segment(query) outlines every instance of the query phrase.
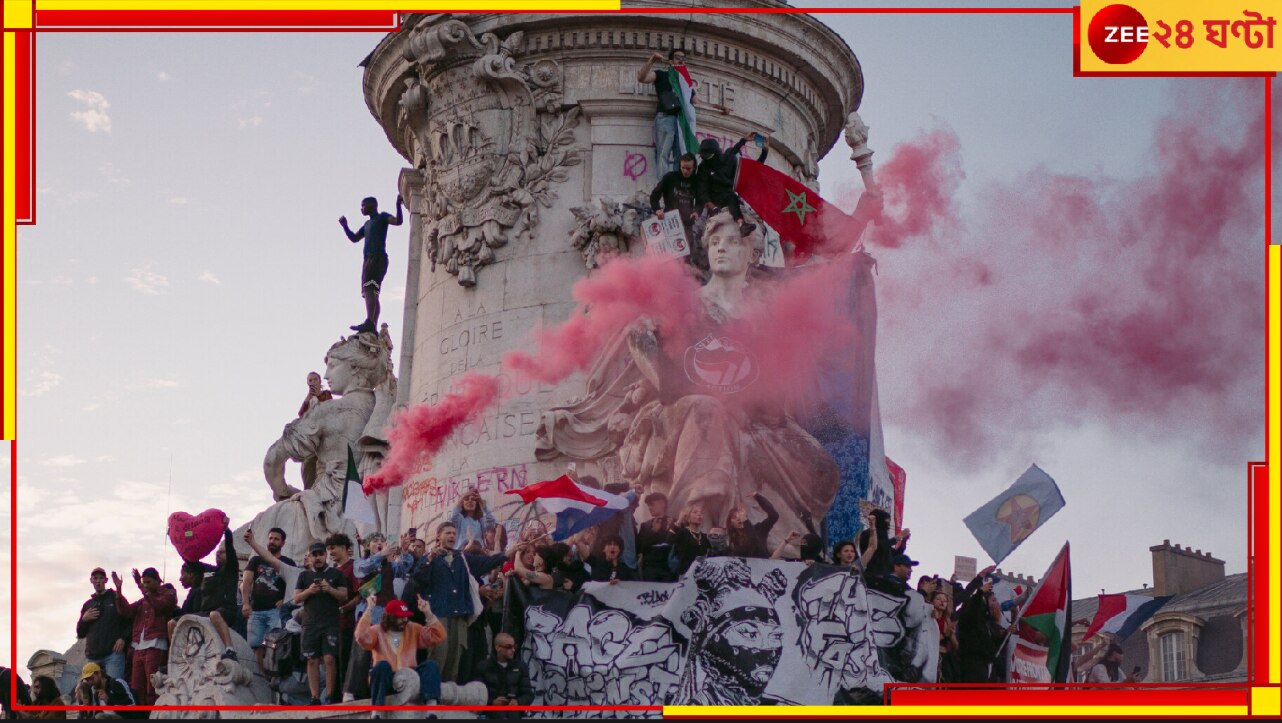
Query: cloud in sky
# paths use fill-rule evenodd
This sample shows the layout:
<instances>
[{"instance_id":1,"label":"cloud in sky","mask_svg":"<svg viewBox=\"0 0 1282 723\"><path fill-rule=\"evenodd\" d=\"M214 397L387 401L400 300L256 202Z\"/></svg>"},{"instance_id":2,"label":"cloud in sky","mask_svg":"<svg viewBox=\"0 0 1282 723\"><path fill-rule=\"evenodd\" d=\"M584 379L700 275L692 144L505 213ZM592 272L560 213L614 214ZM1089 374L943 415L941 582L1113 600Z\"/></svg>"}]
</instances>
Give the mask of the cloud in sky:
<instances>
[{"instance_id":1,"label":"cloud in sky","mask_svg":"<svg viewBox=\"0 0 1282 723\"><path fill-rule=\"evenodd\" d=\"M125 282L133 289L145 295L159 295L164 293L169 284L167 277L152 271L150 265L139 268L132 269L129 275L125 278Z\"/></svg>"},{"instance_id":2,"label":"cloud in sky","mask_svg":"<svg viewBox=\"0 0 1282 723\"><path fill-rule=\"evenodd\" d=\"M156 75L157 80L162 82L166 82L170 80L172 76L168 73L162 70L157 72Z\"/></svg>"},{"instance_id":3,"label":"cloud in sky","mask_svg":"<svg viewBox=\"0 0 1282 723\"><path fill-rule=\"evenodd\" d=\"M95 91L76 89L68 93L70 97L85 105L84 109L70 112L70 117L88 131L95 133L99 131L111 133L111 119L107 112L110 104L102 94Z\"/></svg>"},{"instance_id":4,"label":"cloud in sky","mask_svg":"<svg viewBox=\"0 0 1282 723\"><path fill-rule=\"evenodd\" d=\"M60 455L40 460L39 463L44 466L63 468L71 467L84 464L87 460L74 455Z\"/></svg>"},{"instance_id":5,"label":"cloud in sky","mask_svg":"<svg viewBox=\"0 0 1282 723\"><path fill-rule=\"evenodd\" d=\"M132 182L129 178L125 176L110 162L103 162L99 168L100 173L104 180L110 185L117 188L126 188L130 186Z\"/></svg>"},{"instance_id":6,"label":"cloud in sky","mask_svg":"<svg viewBox=\"0 0 1282 723\"><path fill-rule=\"evenodd\" d=\"M259 127L263 123L264 118L256 114L248 118L243 118L238 120L238 129L242 130Z\"/></svg>"},{"instance_id":7,"label":"cloud in sky","mask_svg":"<svg viewBox=\"0 0 1282 723\"><path fill-rule=\"evenodd\" d=\"M187 197L183 196L172 196L167 199L167 203L175 205L186 205L191 200Z\"/></svg>"},{"instance_id":8,"label":"cloud in sky","mask_svg":"<svg viewBox=\"0 0 1282 723\"><path fill-rule=\"evenodd\" d=\"M198 280L205 283L216 286L221 285L221 280L212 272L208 270L204 270L198 277Z\"/></svg>"},{"instance_id":9,"label":"cloud in sky","mask_svg":"<svg viewBox=\"0 0 1282 723\"><path fill-rule=\"evenodd\" d=\"M61 383L62 379L62 375L52 372L44 371L37 374L37 381L28 389L22 392L23 396L36 397L41 396L51 391Z\"/></svg>"}]
</instances>

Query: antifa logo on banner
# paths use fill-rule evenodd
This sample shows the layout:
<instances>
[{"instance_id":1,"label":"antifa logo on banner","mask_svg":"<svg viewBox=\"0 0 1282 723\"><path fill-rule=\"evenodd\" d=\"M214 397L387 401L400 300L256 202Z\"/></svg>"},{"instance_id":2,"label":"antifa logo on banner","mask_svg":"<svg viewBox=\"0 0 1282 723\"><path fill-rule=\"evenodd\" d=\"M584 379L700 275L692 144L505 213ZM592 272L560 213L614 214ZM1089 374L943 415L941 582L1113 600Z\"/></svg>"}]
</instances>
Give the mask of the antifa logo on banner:
<instances>
[{"instance_id":1,"label":"antifa logo on banner","mask_svg":"<svg viewBox=\"0 0 1282 723\"><path fill-rule=\"evenodd\" d=\"M539 705L682 705L831 704L837 700L879 700L886 682L933 682L939 637L926 602L914 590L898 596L868 588L860 577L843 568L766 560L721 557L701 560L676 583L588 584L581 595L511 586L508 628L520 639Z\"/></svg>"}]
</instances>

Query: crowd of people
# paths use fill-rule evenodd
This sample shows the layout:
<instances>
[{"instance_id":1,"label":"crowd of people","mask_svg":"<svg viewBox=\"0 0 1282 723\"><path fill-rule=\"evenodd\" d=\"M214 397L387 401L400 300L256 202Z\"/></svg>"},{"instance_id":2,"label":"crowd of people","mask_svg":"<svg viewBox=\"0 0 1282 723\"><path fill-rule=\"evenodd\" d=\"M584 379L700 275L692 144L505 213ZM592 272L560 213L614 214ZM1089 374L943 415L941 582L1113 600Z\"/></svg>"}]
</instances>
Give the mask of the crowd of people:
<instances>
[{"instance_id":1,"label":"crowd of people","mask_svg":"<svg viewBox=\"0 0 1282 723\"><path fill-rule=\"evenodd\" d=\"M911 530L892 535L889 513L869 506L863 533L832 545L830 559L809 515L799 515L808 529L791 531L773 551L766 544L780 514L765 496L754 495L755 511L742 504L728 512L726 526L704 529L704 509L694 502L672 517L665 494L608 487L605 491L624 494L633 506L562 541L554 541L537 517L526 518L511 541L476 490L466 490L452 513L436 526L430 543L412 529L392 543L380 532L356 541L341 533L312 545L301 564L281 554L287 531L273 528L262 542L247 530L243 540L255 553L240 570L228 520L214 566L192 560L183 565L178 582L188 592L180 605L177 591L152 566L132 574L138 594L126 593L120 576L97 567L90 572L91 595L82 606L76 627L87 662L70 702L116 710L157 703L151 675L165 667L177 622L186 615L208 618L220 637L223 659L238 660L232 633L243 635L265 675L271 676L281 704L320 705L369 698L375 706L385 703L397 670L415 670L423 700L430 704L440 698L442 682L482 682L490 705L528 705L534 697L527 671L516 654L518 643L504 628L505 589L509 584L576 593L588 582L677 581L699 557L726 556L788 560L847 568L861 575L871 589L902 596L912 587L915 562L906 552ZM989 567L964 584L937 576L919 575L915 588L931 606L940 635L939 682L999 682L1004 679L1002 647L1010 631ZM36 679L33 699L50 699L53 680ZM585 476L579 483L600 488L596 480ZM286 635L295 638L294 646L279 644ZM649 519L635 521L643 504ZM296 661L281 657L296 649Z\"/></svg>"}]
</instances>

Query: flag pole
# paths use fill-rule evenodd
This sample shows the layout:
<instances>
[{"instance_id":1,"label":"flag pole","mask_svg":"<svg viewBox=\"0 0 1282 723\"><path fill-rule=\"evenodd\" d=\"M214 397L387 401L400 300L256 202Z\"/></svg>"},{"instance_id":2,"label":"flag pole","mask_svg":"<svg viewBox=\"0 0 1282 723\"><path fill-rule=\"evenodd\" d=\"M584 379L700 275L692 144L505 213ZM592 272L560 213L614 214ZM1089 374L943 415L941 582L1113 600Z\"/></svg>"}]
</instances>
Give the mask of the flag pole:
<instances>
[{"instance_id":1,"label":"flag pole","mask_svg":"<svg viewBox=\"0 0 1282 723\"><path fill-rule=\"evenodd\" d=\"M852 151L851 160L855 161L865 186L865 192L871 194L880 194L874 175L872 157L875 153L867 144L869 128L855 110L848 115L845 127L845 139ZM864 250L864 238L874 222L870 219L861 229L851 253L858 253Z\"/></svg>"}]
</instances>

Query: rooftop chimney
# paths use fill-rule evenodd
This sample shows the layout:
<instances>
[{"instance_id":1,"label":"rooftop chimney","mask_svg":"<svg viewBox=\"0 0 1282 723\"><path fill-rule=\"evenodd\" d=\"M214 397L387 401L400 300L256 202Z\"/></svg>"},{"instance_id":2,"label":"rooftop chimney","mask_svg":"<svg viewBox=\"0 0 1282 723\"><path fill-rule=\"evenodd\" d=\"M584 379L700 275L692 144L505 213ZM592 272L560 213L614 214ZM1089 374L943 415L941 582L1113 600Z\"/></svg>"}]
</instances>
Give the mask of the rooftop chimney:
<instances>
[{"instance_id":1,"label":"rooftop chimney","mask_svg":"<svg viewBox=\"0 0 1282 723\"><path fill-rule=\"evenodd\" d=\"M1183 547L1179 544L1171 545L1169 540L1164 540L1163 544L1151 547L1154 583L1153 587L1155 596L1177 595L1196 590L1225 578L1224 562L1190 547Z\"/></svg>"}]
</instances>

